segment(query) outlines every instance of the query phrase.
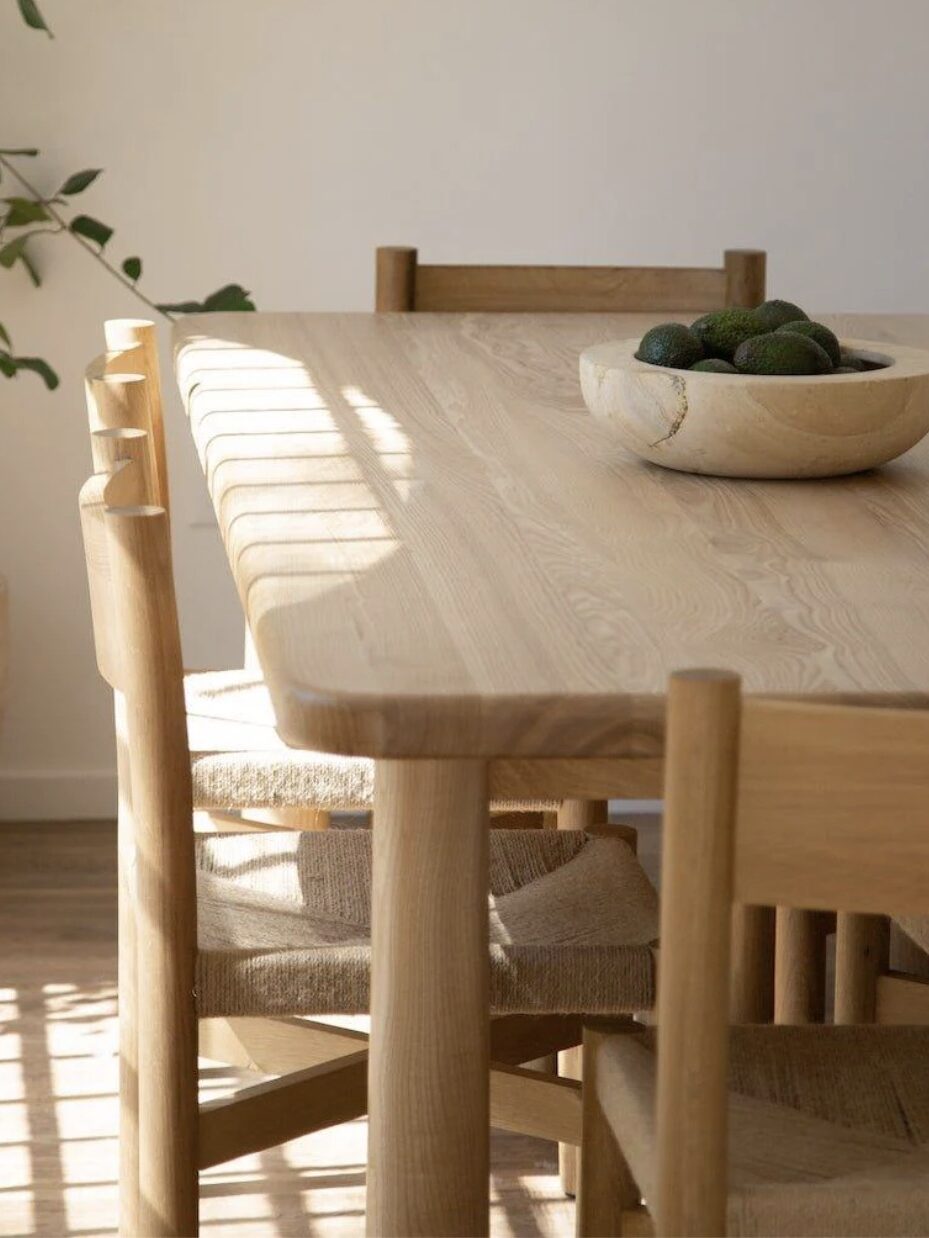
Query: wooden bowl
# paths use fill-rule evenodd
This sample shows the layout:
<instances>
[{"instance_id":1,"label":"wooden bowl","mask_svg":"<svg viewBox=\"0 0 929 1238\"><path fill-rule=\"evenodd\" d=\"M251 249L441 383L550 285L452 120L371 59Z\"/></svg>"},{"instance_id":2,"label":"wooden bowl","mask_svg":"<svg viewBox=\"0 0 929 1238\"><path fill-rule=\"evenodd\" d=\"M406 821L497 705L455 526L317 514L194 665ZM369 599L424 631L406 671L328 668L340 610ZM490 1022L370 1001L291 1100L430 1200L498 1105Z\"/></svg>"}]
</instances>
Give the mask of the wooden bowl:
<instances>
[{"instance_id":1,"label":"wooden bowl","mask_svg":"<svg viewBox=\"0 0 929 1238\"><path fill-rule=\"evenodd\" d=\"M847 375L789 376L732 375L661 368L635 359L638 338L596 345L581 354L580 372L584 401L592 414L610 424L625 447L648 461L679 471L745 478L817 478L853 473L886 463L909 449L929 432L929 351L906 346L846 339L843 346L884 367Z\"/></svg>"}]
</instances>

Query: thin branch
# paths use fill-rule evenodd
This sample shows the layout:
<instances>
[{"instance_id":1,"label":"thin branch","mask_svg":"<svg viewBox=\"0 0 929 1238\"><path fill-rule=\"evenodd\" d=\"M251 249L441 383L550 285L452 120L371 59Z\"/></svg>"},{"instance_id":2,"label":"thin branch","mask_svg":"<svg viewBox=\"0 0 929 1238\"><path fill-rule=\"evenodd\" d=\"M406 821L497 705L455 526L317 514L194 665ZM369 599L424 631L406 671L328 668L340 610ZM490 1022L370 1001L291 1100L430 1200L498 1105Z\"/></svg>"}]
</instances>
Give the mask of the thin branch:
<instances>
[{"instance_id":1,"label":"thin branch","mask_svg":"<svg viewBox=\"0 0 929 1238\"><path fill-rule=\"evenodd\" d=\"M137 286L115 267L87 240L70 230L67 220L56 210L49 199L45 199L38 191L5 156L0 155L0 165L8 171L33 197L44 205L49 214L72 239L83 248L114 278L131 292L149 308L169 321L174 321L174 315L162 309L139 290Z\"/></svg>"}]
</instances>

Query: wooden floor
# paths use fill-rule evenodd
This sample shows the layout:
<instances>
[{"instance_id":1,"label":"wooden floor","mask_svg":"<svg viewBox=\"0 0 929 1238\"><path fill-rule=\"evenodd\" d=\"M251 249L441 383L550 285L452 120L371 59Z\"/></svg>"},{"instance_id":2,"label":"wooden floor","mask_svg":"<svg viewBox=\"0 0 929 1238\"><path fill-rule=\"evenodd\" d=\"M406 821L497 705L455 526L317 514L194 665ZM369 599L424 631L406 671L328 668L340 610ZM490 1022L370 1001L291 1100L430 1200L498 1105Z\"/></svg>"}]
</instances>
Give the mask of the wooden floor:
<instances>
[{"instance_id":1,"label":"wooden floor","mask_svg":"<svg viewBox=\"0 0 929 1238\"><path fill-rule=\"evenodd\" d=\"M115 826L106 822L0 824L0 1235L102 1235L116 1232L117 1098L115 960ZM339 1238L363 1234L366 1124L359 1120L211 1170L201 1176L202 1232L220 1235ZM492 1145L492 1234L531 1238L566 1238L574 1232L574 1205L561 1193L553 1144L495 1132ZM209 1064L204 1070L204 1095L216 1095L236 1084L237 1073Z\"/></svg>"}]
</instances>

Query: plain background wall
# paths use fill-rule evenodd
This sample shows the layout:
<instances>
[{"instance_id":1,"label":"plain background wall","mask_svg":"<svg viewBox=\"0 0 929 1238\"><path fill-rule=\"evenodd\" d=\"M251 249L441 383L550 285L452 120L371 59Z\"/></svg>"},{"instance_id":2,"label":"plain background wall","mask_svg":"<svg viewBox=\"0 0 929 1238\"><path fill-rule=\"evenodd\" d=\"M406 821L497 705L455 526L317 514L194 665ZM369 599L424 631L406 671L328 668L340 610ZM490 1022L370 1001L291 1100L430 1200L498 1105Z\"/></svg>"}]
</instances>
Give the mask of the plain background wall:
<instances>
[{"instance_id":1,"label":"plain background wall","mask_svg":"<svg viewBox=\"0 0 929 1238\"><path fill-rule=\"evenodd\" d=\"M117 227L112 253L143 255L143 285L156 300L200 296L233 279L252 289L261 309L367 309L373 304L373 248L379 243L416 243L427 260L717 264L726 245L768 248L770 289L818 311L929 311L926 205L929 200L929 5L923 0L278 0L161 0L145 6L118 0L41 0L56 40L25 29L8 0L0 13L0 146L40 145L41 188L51 191L72 170L102 165L107 174L79 201L82 209ZM32 377L0 383L0 569L10 578L13 641L11 699L0 749L0 817L79 816L113 811L110 701L95 672L74 496L89 468L80 374L100 346L103 317L139 314L139 307L75 246L60 240L39 251L46 285L36 293L21 273L0 272L0 320L12 329L19 352L46 354L62 375L61 391L49 396ZM200 666L237 664L242 640L240 615L179 406L166 368L177 562L187 663Z\"/></svg>"}]
</instances>

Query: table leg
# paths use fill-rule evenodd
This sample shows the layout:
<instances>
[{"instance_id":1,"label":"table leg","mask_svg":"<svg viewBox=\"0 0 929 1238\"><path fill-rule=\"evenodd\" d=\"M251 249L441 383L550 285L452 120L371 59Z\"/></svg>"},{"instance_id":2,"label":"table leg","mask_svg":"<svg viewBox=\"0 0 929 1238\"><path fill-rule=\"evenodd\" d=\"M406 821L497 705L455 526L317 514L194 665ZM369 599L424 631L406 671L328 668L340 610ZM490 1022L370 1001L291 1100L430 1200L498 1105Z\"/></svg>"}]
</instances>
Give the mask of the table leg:
<instances>
[{"instance_id":1,"label":"table leg","mask_svg":"<svg viewBox=\"0 0 929 1238\"><path fill-rule=\"evenodd\" d=\"M372 962L367 1233L378 1238L440 1238L447 1235L487 1235L489 1223L488 789L485 763L471 760L384 760L376 766L373 841Z\"/></svg>"},{"instance_id":2,"label":"table leg","mask_svg":"<svg viewBox=\"0 0 929 1238\"><path fill-rule=\"evenodd\" d=\"M558 813L557 829L584 829L589 826L605 824L608 820L609 806L608 801L565 800ZM563 1191L570 1197L576 1196L578 1187L580 1150L577 1146L563 1143L559 1145L559 1171ZM561 1076L581 1080L583 1073L583 1049L579 1047L563 1050L558 1055L558 1071Z\"/></svg>"}]
</instances>

